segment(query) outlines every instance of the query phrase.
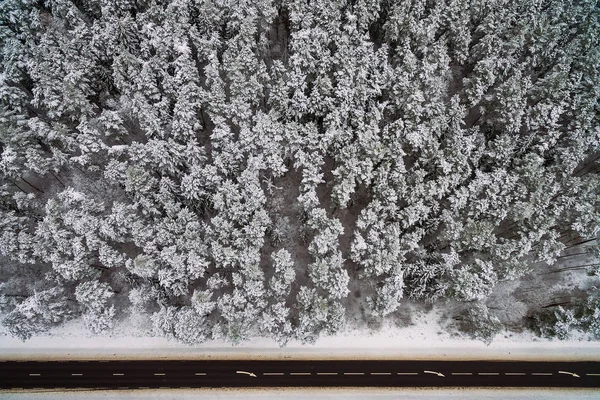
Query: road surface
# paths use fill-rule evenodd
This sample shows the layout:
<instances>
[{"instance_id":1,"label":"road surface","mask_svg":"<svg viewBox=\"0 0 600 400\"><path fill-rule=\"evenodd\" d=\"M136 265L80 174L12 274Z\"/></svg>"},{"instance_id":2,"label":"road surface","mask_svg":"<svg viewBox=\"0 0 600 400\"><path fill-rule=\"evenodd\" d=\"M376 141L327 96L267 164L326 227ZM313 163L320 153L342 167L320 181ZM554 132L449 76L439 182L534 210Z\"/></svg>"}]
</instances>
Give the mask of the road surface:
<instances>
[{"instance_id":1,"label":"road surface","mask_svg":"<svg viewBox=\"0 0 600 400\"><path fill-rule=\"evenodd\" d=\"M280 361L215 360L208 361L0 361L0 389L70 388L182 388L217 387L324 387L328 386L385 387L466 387L470 386L517 387L600 387L600 362L513 362L467 361L378 361L374 360L356 361L333 360L329 361Z\"/></svg>"}]
</instances>

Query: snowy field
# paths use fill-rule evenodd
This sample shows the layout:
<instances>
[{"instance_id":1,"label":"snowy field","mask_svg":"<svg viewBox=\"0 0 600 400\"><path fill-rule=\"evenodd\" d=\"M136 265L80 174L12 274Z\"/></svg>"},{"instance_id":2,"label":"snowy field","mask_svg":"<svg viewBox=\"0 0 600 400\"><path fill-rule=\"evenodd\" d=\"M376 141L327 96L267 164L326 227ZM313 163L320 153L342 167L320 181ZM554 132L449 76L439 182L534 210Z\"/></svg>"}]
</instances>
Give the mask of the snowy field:
<instances>
[{"instance_id":1,"label":"snowy field","mask_svg":"<svg viewBox=\"0 0 600 400\"><path fill-rule=\"evenodd\" d=\"M261 400L287 399L298 400L330 400L343 398L345 400L366 399L387 400L437 399L494 400L502 400L506 399L523 400L598 400L598 390L579 389L544 389L540 388L516 389L369 389L307 389L263 390L259 389L245 390L180 390L148 391L144 390L134 391L111 391L99 392L81 391L59 392L14 392L0 394L0 398L4 399L25 400L34 400L38 399L49 400L76 399L95 400L118 399L142 399L181 400L192 399L245 400L249 398Z\"/></svg>"},{"instance_id":2,"label":"snowy field","mask_svg":"<svg viewBox=\"0 0 600 400\"><path fill-rule=\"evenodd\" d=\"M313 345L303 345L297 342L290 342L287 347L281 348L273 340L257 338L235 347L226 342L214 341L191 347L160 337L152 337L149 332L139 329L139 321L126 321L116 328L110 336L90 334L81 321L75 320L44 335L34 337L26 342L10 337L3 333L0 337L0 359L35 358L54 359L105 358L195 358L199 359L214 358L336 358L453 359L520 359L535 360L556 359L600 360L600 342L587 341L582 338L565 341L540 339L525 331L519 334L508 332L496 336L495 340L488 347L482 342L448 334L439 323L442 310L434 308L431 312L422 312L414 317L410 326L400 328L392 325L385 326L375 333L362 329L348 330L342 334L321 338Z\"/></svg>"}]
</instances>

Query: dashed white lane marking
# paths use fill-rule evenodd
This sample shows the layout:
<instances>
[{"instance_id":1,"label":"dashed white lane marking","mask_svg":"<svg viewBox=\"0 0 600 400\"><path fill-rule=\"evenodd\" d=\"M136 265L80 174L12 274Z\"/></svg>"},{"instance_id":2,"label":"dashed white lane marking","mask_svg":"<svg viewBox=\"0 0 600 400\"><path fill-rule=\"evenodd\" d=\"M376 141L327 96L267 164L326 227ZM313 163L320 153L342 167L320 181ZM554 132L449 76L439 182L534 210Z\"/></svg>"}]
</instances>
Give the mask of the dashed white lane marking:
<instances>
[{"instance_id":1,"label":"dashed white lane marking","mask_svg":"<svg viewBox=\"0 0 600 400\"><path fill-rule=\"evenodd\" d=\"M116 376L124 376L124 373L114 373L111 375Z\"/></svg>"},{"instance_id":2,"label":"dashed white lane marking","mask_svg":"<svg viewBox=\"0 0 600 400\"><path fill-rule=\"evenodd\" d=\"M587 376L600 376L600 373L589 373L587 374L585 375Z\"/></svg>"},{"instance_id":3,"label":"dashed white lane marking","mask_svg":"<svg viewBox=\"0 0 600 400\"><path fill-rule=\"evenodd\" d=\"M342 374L347 375L364 375L364 373L362 372L345 372Z\"/></svg>"},{"instance_id":4,"label":"dashed white lane marking","mask_svg":"<svg viewBox=\"0 0 600 400\"><path fill-rule=\"evenodd\" d=\"M439 372L435 371L425 370L424 373L428 374L432 374L436 375L440 377L445 377L445 375Z\"/></svg>"},{"instance_id":5,"label":"dashed white lane marking","mask_svg":"<svg viewBox=\"0 0 600 400\"><path fill-rule=\"evenodd\" d=\"M163 373L154 373L155 376L164 376L167 374Z\"/></svg>"},{"instance_id":6,"label":"dashed white lane marking","mask_svg":"<svg viewBox=\"0 0 600 400\"><path fill-rule=\"evenodd\" d=\"M290 372L290 375L294 375L303 376L311 375L311 373L309 372Z\"/></svg>"},{"instance_id":7,"label":"dashed white lane marking","mask_svg":"<svg viewBox=\"0 0 600 400\"><path fill-rule=\"evenodd\" d=\"M554 374L550 373L532 373L533 376L551 376Z\"/></svg>"},{"instance_id":8,"label":"dashed white lane marking","mask_svg":"<svg viewBox=\"0 0 600 400\"><path fill-rule=\"evenodd\" d=\"M496 376L500 374L496 372L481 372L479 373L478 374L478 375L485 376Z\"/></svg>"},{"instance_id":9,"label":"dashed white lane marking","mask_svg":"<svg viewBox=\"0 0 600 400\"><path fill-rule=\"evenodd\" d=\"M195 373L196 376L204 376L207 374L205 373Z\"/></svg>"},{"instance_id":10,"label":"dashed white lane marking","mask_svg":"<svg viewBox=\"0 0 600 400\"><path fill-rule=\"evenodd\" d=\"M317 375L338 375L338 373L336 372L317 372Z\"/></svg>"},{"instance_id":11,"label":"dashed white lane marking","mask_svg":"<svg viewBox=\"0 0 600 400\"><path fill-rule=\"evenodd\" d=\"M517 372L506 372L505 375L508 376L525 376L526 374L527 373Z\"/></svg>"},{"instance_id":12,"label":"dashed white lane marking","mask_svg":"<svg viewBox=\"0 0 600 400\"><path fill-rule=\"evenodd\" d=\"M450 374L452 375L456 375L458 376L463 375L467 376L465 375L473 375L473 373L469 372L454 372Z\"/></svg>"},{"instance_id":13,"label":"dashed white lane marking","mask_svg":"<svg viewBox=\"0 0 600 400\"><path fill-rule=\"evenodd\" d=\"M266 372L264 373L263 374L263 375L268 376L281 376L285 374L281 372Z\"/></svg>"},{"instance_id":14,"label":"dashed white lane marking","mask_svg":"<svg viewBox=\"0 0 600 400\"><path fill-rule=\"evenodd\" d=\"M41 376L41 374L37 373L29 373L29 376Z\"/></svg>"},{"instance_id":15,"label":"dashed white lane marking","mask_svg":"<svg viewBox=\"0 0 600 400\"><path fill-rule=\"evenodd\" d=\"M398 372L397 375L418 375L418 373L416 372Z\"/></svg>"},{"instance_id":16,"label":"dashed white lane marking","mask_svg":"<svg viewBox=\"0 0 600 400\"><path fill-rule=\"evenodd\" d=\"M374 375L391 375L391 372L372 372L369 374Z\"/></svg>"},{"instance_id":17,"label":"dashed white lane marking","mask_svg":"<svg viewBox=\"0 0 600 400\"><path fill-rule=\"evenodd\" d=\"M79 373L72 373L71 376L83 376L83 374Z\"/></svg>"}]
</instances>

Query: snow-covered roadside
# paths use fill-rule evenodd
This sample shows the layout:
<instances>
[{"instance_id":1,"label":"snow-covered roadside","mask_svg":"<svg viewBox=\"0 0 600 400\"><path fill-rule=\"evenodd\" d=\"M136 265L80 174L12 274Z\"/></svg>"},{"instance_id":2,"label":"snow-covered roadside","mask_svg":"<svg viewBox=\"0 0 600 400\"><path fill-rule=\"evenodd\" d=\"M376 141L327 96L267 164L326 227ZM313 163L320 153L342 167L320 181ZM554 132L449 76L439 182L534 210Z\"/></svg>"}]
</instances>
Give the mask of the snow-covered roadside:
<instances>
[{"instance_id":1,"label":"snow-covered roadside","mask_svg":"<svg viewBox=\"0 0 600 400\"><path fill-rule=\"evenodd\" d=\"M345 388L325 389L295 389L280 389L204 390L150 390L88 391L34 392L30 391L22 392L1 393L0 398L15 400L55 400L72 399L101 400L118 398L123 399L140 399L181 400L190 399L245 400L249 398L263 400L271 400L283 398L297 400L316 400L325 399L330 400L342 398L349 400L359 399L396 400L448 399L455 400L504 400L509 398L516 400L598 400L598 390L590 389L560 389L552 388L503 389L487 388L463 389L457 388L447 389L415 389L362 388L352 389Z\"/></svg>"},{"instance_id":2,"label":"snow-covered roadside","mask_svg":"<svg viewBox=\"0 0 600 400\"><path fill-rule=\"evenodd\" d=\"M146 335L132 323L121 323L111 335L91 335L80 321L73 321L51 331L46 335L34 337L25 343L0 332L0 359L66 359L97 358L129 359L186 358L204 359L215 358L250 358L254 359L301 358L321 359L328 358L431 359L475 359L564 360L570 359L587 360L600 360L600 343L581 340L555 341L537 338L528 333L498 335L490 346L464 337L454 337L442 330L438 323L440 310L435 310L415 316L410 326L401 328L389 325L374 333L364 330L351 330L339 335L321 338L313 345L303 345L297 342L290 342L287 347L281 348L272 340L257 338L236 346L220 341L212 341L196 346L188 346L163 338Z\"/></svg>"}]
</instances>

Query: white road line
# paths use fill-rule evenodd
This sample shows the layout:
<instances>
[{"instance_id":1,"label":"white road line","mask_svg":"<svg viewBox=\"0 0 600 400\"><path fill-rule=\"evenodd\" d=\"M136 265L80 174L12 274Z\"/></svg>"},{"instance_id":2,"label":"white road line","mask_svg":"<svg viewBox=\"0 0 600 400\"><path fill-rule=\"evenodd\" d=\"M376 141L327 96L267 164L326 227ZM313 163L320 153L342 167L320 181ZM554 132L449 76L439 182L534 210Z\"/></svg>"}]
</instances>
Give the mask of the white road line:
<instances>
[{"instance_id":1,"label":"white road line","mask_svg":"<svg viewBox=\"0 0 600 400\"><path fill-rule=\"evenodd\" d=\"M473 373L467 372L455 372L451 373L451 375L473 375Z\"/></svg>"},{"instance_id":2,"label":"white road line","mask_svg":"<svg viewBox=\"0 0 600 400\"><path fill-rule=\"evenodd\" d=\"M317 372L317 375L338 375L338 373L336 372Z\"/></svg>"},{"instance_id":3,"label":"white road line","mask_svg":"<svg viewBox=\"0 0 600 400\"><path fill-rule=\"evenodd\" d=\"M311 375L311 373L309 372L290 372L290 375L301 375L305 376L307 375Z\"/></svg>"},{"instance_id":4,"label":"white road line","mask_svg":"<svg viewBox=\"0 0 600 400\"><path fill-rule=\"evenodd\" d=\"M425 370L424 373L428 374L432 374L436 375L440 377L445 377L445 375L439 372L427 370Z\"/></svg>"},{"instance_id":5,"label":"white road line","mask_svg":"<svg viewBox=\"0 0 600 400\"><path fill-rule=\"evenodd\" d=\"M207 374L205 373L195 373L196 376L204 376Z\"/></svg>"},{"instance_id":6,"label":"white road line","mask_svg":"<svg viewBox=\"0 0 600 400\"><path fill-rule=\"evenodd\" d=\"M239 371L239 370L235 372L238 374L244 374L254 378L258 377L255 375L257 374L251 373L253 372L243 371Z\"/></svg>"},{"instance_id":7,"label":"white road line","mask_svg":"<svg viewBox=\"0 0 600 400\"><path fill-rule=\"evenodd\" d=\"M164 376L167 374L163 373L154 373L155 376Z\"/></svg>"},{"instance_id":8,"label":"white road line","mask_svg":"<svg viewBox=\"0 0 600 400\"><path fill-rule=\"evenodd\" d=\"M116 376L124 376L124 373L114 373L111 375Z\"/></svg>"},{"instance_id":9,"label":"white road line","mask_svg":"<svg viewBox=\"0 0 600 400\"><path fill-rule=\"evenodd\" d=\"M551 376L554 374L550 373L533 373L530 375L537 376Z\"/></svg>"},{"instance_id":10,"label":"white road line","mask_svg":"<svg viewBox=\"0 0 600 400\"><path fill-rule=\"evenodd\" d=\"M264 373L263 374L263 375L268 376L281 376L285 374L281 372L266 372Z\"/></svg>"},{"instance_id":11,"label":"white road line","mask_svg":"<svg viewBox=\"0 0 600 400\"><path fill-rule=\"evenodd\" d=\"M571 375L571 376L576 378L580 378L581 377L577 374L572 372L564 371L558 371L558 374L562 374Z\"/></svg>"},{"instance_id":12,"label":"white road line","mask_svg":"<svg viewBox=\"0 0 600 400\"><path fill-rule=\"evenodd\" d=\"M362 372L345 372L342 374L347 375L364 375L364 373Z\"/></svg>"},{"instance_id":13,"label":"white road line","mask_svg":"<svg viewBox=\"0 0 600 400\"><path fill-rule=\"evenodd\" d=\"M527 373L517 372L506 372L505 375L508 376L525 376L526 374Z\"/></svg>"},{"instance_id":14,"label":"white road line","mask_svg":"<svg viewBox=\"0 0 600 400\"><path fill-rule=\"evenodd\" d=\"M600 373L588 373L590 374L586 374L586 376L600 376Z\"/></svg>"},{"instance_id":15,"label":"white road line","mask_svg":"<svg viewBox=\"0 0 600 400\"><path fill-rule=\"evenodd\" d=\"M71 376L83 376L83 374L79 373L72 373Z\"/></svg>"},{"instance_id":16,"label":"white road line","mask_svg":"<svg viewBox=\"0 0 600 400\"><path fill-rule=\"evenodd\" d=\"M495 376L499 375L499 373L493 372L482 372L478 373L478 375L485 376Z\"/></svg>"},{"instance_id":17,"label":"white road line","mask_svg":"<svg viewBox=\"0 0 600 400\"><path fill-rule=\"evenodd\" d=\"M372 372L369 374L374 375L391 375L391 372Z\"/></svg>"},{"instance_id":18,"label":"white road line","mask_svg":"<svg viewBox=\"0 0 600 400\"><path fill-rule=\"evenodd\" d=\"M41 374L37 373L29 373L29 376L41 376Z\"/></svg>"},{"instance_id":19,"label":"white road line","mask_svg":"<svg viewBox=\"0 0 600 400\"><path fill-rule=\"evenodd\" d=\"M397 375L418 375L418 373L414 372L398 372Z\"/></svg>"}]
</instances>

